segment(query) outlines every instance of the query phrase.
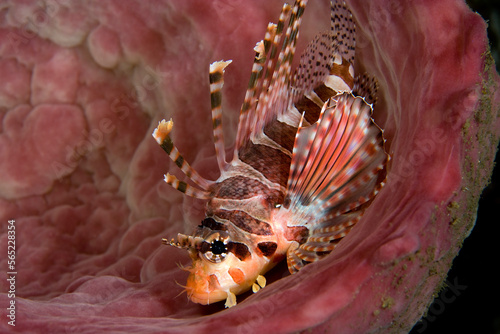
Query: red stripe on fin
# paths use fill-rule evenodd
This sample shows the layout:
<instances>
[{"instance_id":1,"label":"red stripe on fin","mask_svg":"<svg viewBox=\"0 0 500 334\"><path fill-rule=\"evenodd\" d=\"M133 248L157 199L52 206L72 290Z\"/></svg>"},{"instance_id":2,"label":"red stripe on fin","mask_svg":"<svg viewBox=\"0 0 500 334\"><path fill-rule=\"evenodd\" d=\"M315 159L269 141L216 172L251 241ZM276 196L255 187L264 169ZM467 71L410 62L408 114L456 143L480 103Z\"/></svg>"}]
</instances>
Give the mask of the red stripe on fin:
<instances>
[{"instance_id":1,"label":"red stripe on fin","mask_svg":"<svg viewBox=\"0 0 500 334\"><path fill-rule=\"evenodd\" d=\"M326 216L340 214L352 210L373 198L380 188L379 172L383 169L387 161L388 157L384 149L384 142L381 131L373 122L371 118L371 107L361 98L344 93L327 102L323 108L319 121L307 128L299 127L294 145L293 154L285 201L285 205L295 218L287 225L292 226L303 225L309 227L322 221Z\"/></svg>"}]
</instances>

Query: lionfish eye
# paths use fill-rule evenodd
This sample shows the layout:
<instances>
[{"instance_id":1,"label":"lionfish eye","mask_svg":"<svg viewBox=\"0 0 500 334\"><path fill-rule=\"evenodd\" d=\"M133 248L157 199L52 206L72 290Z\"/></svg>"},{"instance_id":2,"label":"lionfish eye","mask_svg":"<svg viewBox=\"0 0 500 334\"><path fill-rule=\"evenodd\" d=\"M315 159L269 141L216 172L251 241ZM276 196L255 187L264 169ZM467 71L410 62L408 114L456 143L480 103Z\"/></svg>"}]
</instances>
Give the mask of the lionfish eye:
<instances>
[{"instance_id":1,"label":"lionfish eye","mask_svg":"<svg viewBox=\"0 0 500 334\"><path fill-rule=\"evenodd\" d=\"M226 244L227 240L221 239L218 233L213 235L213 239L211 242L207 239L201 249L201 252L204 258L209 261L214 263L218 263L222 262L225 258L227 254L227 249Z\"/></svg>"},{"instance_id":2,"label":"lionfish eye","mask_svg":"<svg viewBox=\"0 0 500 334\"><path fill-rule=\"evenodd\" d=\"M212 253L216 255L220 255L227 252L226 247L224 243L222 241L218 240L214 240L211 245L211 249Z\"/></svg>"}]
</instances>

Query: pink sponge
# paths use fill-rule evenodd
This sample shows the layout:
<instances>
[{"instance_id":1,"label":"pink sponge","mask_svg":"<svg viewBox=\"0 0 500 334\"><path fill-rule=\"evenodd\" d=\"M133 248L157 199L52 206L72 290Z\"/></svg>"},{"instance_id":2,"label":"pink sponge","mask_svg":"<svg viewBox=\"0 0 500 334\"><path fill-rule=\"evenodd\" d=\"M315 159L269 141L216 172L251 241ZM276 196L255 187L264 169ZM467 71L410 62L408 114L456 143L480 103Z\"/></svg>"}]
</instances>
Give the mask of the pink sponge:
<instances>
[{"instance_id":1,"label":"pink sponge","mask_svg":"<svg viewBox=\"0 0 500 334\"><path fill-rule=\"evenodd\" d=\"M0 252L0 269L7 271L8 221L14 219L15 233L15 297L11 296L12 281L0 280L0 331L51 332L157 332L186 333L211 331L238 333L266 332L281 333L311 329L315 332L370 333L404 332L410 330L426 310L441 285L461 245L474 226L479 196L488 182L500 134L500 80L489 52L485 22L460 0L348 1L357 24L356 71L366 71L377 77L380 87L374 118L383 129L391 159L387 183L359 223L329 257L305 267L295 275L283 277L224 312L222 305L202 306L188 302L176 282L184 284L187 274L176 266L189 263L186 253L161 246L161 238L188 231L203 218L203 202L183 197L162 182L169 162L150 135L160 119L173 117L177 126L171 135L189 163L210 180L218 177L211 136L208 64L221 59L234 60L226 71L223 103L225 132L228 143L234 140L239 109L250 74L255 43L263 38L268 21L276 21L282 0L229 1L114 1L72 2L56 0L41 6L35 1L16 1L0 11ZM329 23L328 1L311 1L305 13L298 51ZM15 328L8 323L12 319L11 301L15 301Z\"/></svg>"}]
</instances>

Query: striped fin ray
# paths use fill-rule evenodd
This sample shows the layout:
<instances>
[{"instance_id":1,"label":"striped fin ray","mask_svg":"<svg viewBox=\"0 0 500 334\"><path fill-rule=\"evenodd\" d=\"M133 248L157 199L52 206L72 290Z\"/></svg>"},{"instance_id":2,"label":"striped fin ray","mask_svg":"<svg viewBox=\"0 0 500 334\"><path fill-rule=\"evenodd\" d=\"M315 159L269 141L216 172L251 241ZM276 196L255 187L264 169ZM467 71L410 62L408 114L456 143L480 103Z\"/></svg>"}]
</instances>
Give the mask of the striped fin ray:
<instances>
[{"instance_id":1,"label":"striped fin ray","mask_svg":"<svg viewBox=\"0 0 500 334\"><path fill-rule=\"evenodd\" d=\"M325 255L333 251L340 241L343 238L349 233L354 226L362 217L364 210L359 210L337 216L333 219L327 219L316 225L310 231L310 235L306 242L300 245L298 243L287 253L288 262L288 266L291 273L294 273L301 269L305 264L319 260Z\"/></svg>"},{"instance_id":2,"label":"striped fin ray","mask_svg":"<svg viewBox=\"0 0 500 334\"><path fill-rule=\"evenodd\" d=\"M381 131L371 120L371 108L359 97L355 97L348 93L344 93L324 105L319 121L308 128L299 127L295 141L286 197L286 201L290 211L297 215L297 219L288 225L302 225L305 217L315 217L307 220L306 226L322 222L324 217L334 212L342 214L366 202L376 194L377 189L379 171L383 168L387 160L387 155L384 150Z\"/></svg>"},{"instance_id":3,"label":"striped fin ray","mask_svg":"<svg viewBox=\"0 0 500 334\"><path fill-rule=\"evenodd\" d=\"M174 176L168 173L165 176L165 182L180 191L190 196L202 199L206 199L210 198L209 188L214 184L214 181L207 180L197 173L185 160L173 143L173 142L169 135L173 127L173 120L168 121L162 120L152 134L157 142L169 156L172 161L180 168L183 173L201 189L195 188L184 182L179 180Z\"/></svg>"},{"instance_id":4,"label":"striped fin ray","mask_svg":"<svg viewBox=\"0 0 500 334\"><path fill-rule=\"evenodd\" d=\"M388 156L384 149L384 141L381 130L371 120L371 108L362 97L355 97L349 93L343 93L325 103L318 122L306 128L300 126L296 136L285 203L286 209L293 214L289 226L306 226L309 230L309 235L306 241L300 245L297 241L287 252L287 261L290 272L294 273L308 263L316 261L332 251L362 217L368 204L383 186L385 176L382 171L388 160Z\"/></svg>"},{"instance_id":5,"label":"striped fin ray","mask_svg":"<svg viewBox=\"0 0 500 334\"><path fill-rule=\"evenodd\" d=\"M167 173L164 178L164 181L172 187L189 196L201 199L211 199L211 193L208 191L204 191L197 188L191 186L185 182L179 180L178 178L171 174Z\"/></svg>"},{"instance_id":6,"label":"striped fin ray","mask_svg":"<svg viewBox=\"0 0 500 334\"><path fill-rule=\"evenodd\" d=\"M224 77L224 70L232 61L230 60L225 62L221 61L215 62L210 65L210 75L209 73L211 101L212 117L213 131L216 155L218 164L220 171L224 171L227 164L225 154L225 149L222 125L222 109L221 105L222 99L222 88L224 84L223 75Z\"/></svg>"},{"instance_id":7,"label":"striped fin ray","mask_svg":"<svg viewBox=\"0 0 500 334\"><path fill-rule=\"evenodd\" d=\"M250 111L255 109L257 102L257 97L264 84L262 79L263 73L263 63L268 63L267 66L271 66L268 55L272 44L273 48L277 48L274 44L277 31L277 25L269 22L264 40L259 42L254 49L257 53L254 60L250 80L240 112L239 121L239 126L236 139L236 150L243 145L244 141L249 138L251 129L250 124L250 117L254 113ZM280 17L280 23L282 18L289 9L289 7L286 3Z\"/></svg>"},{"instance_id":8,"label":"striped fin ray","mask_svg":"<svg viewBox=\"0 0 500 334\"><path fill-rule=\"evenodd\" d=\"M260 97L260 95L269 90L271 81L275 72L276 67L278 60L278 50L282 42L283 34L285 27L286 21L290 19L292 8L286 2L284 5L277 24L271 24L267 27L273 29L271 34L265 36L264 45L266 52L263 59L265 61L263 69L265 70L262 79L259 83L258 89L256 91L256 95Z\"/></svg>"},{"instance_id":9,"label":"striped fin ray","mask_svg":"<svg viewBox=\"0 0 500 334\"><path fill-rule=\"evenodd\" d=\"M258 54L254 63L254 69L259 61L264 61L260 70L256 72L252 71L252 75L247 95L251 100L245 99L240 116L240 125L237 136L236 145L236 150L243 146L253 135L260 134L265 125L275 117L285 112L291 104L291 99L289 85L291 81L291 67L303 13L308 0L297 0L291 10L288 4L284 6L277 25L270 25L266 34L266 38L263 42L263 47L258 44L257 48L265 51ZM285 24L288 19L288 23L285 30Z\"/></svg>"}]
</instances>

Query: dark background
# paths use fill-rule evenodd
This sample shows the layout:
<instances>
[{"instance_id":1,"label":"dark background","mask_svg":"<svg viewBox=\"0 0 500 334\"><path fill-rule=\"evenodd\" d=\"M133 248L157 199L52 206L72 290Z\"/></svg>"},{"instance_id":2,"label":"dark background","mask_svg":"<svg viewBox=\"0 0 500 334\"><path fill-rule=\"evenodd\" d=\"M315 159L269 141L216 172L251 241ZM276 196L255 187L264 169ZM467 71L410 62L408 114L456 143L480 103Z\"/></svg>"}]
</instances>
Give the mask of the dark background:
<instances>
[{"instance_id":1,"label":"dark background","mask_svg":"<svg viewBox=\"0 0 500 334\"><path fill-rule=\"evenodd\" d=\"M454 261L447 280L453 286L458 284L458 288L444 288L429 309L427 317L423 318L421 323L417 323L410 334L457 333L492 334L500 334L500 186L500 156L497 151L496 160L496 166L489 186L484 190L479 203L479 209L476 224L470 236L465 240L459 255ZM496 62L497 72L500 67L499 54L500 32L500 0L470 0L466 1L472 9L480 14L489 23L488 34L493 56Z\"/></svg>"}]
</instances>

